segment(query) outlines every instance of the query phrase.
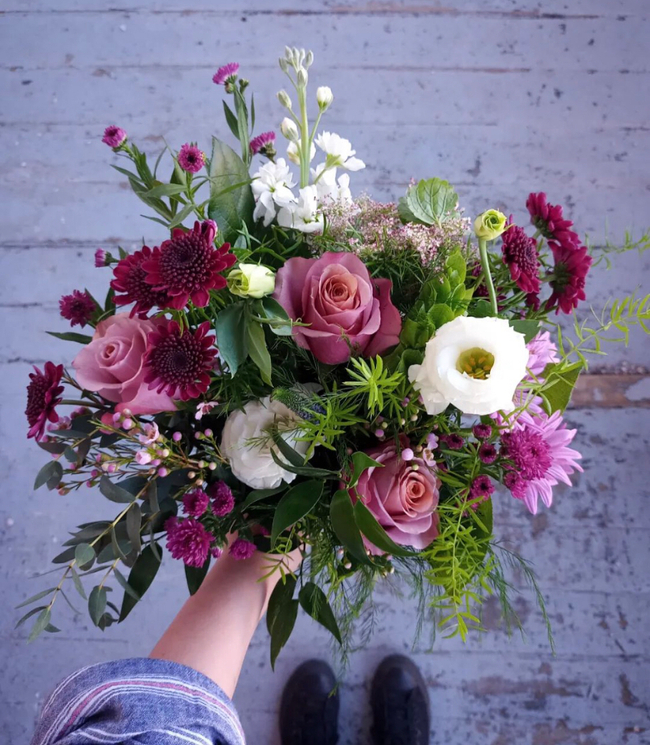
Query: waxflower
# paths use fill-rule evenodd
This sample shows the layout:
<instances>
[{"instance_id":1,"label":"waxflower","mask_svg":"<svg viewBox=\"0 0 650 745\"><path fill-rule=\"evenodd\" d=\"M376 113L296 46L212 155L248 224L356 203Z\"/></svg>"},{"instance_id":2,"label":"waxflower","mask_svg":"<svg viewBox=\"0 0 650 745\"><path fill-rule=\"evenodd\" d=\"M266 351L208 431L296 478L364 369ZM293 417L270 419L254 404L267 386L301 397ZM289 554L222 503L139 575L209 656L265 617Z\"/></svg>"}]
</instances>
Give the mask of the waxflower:
<instances>
[{"instance_id":1,"label":"waxflower","mask_svg":"<svg viewBox=\"0 0 650 745\"><path fill-rule=\"evenodd\" d=\"M507 224L507 217L501 212L494 209L490 209L477 216L474 223L474 230L477 237L482 240L493 240L500 236L506 228Z\"/></svg>"},{"instance_id":2,"label":"waxflower","mask_svg":"<svg viewBox=\"0 0 650 745\"><path fill-rule=\"evenodd\" d=\"M270 268L255 264L242 263L230 272L227 278L228 288L232 294L242 297L246 297L261 298L272 293L275 288L275 274Z\"/></svg>"}]
</instances>

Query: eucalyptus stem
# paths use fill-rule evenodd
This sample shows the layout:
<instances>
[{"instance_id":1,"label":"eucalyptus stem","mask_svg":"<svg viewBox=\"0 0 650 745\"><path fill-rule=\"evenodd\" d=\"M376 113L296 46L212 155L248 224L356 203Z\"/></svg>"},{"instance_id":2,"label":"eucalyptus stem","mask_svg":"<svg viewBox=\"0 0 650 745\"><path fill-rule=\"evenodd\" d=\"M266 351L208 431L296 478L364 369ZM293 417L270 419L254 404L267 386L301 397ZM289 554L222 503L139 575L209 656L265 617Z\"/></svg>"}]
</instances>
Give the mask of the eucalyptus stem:
<instances>
[{"instance_id":1,"label":"eucalyptus stem","mask_svg":"<svg viewBox=\"0 0 650 745\"><path fill-rule=\"evenodd\" d=\"M485 239L479 238L479 248L481 263L485 281L487 287L493 316L498 316L498 306L496 294L490 268L487 247L487 242Z\"/></svg>"}]
</instances>

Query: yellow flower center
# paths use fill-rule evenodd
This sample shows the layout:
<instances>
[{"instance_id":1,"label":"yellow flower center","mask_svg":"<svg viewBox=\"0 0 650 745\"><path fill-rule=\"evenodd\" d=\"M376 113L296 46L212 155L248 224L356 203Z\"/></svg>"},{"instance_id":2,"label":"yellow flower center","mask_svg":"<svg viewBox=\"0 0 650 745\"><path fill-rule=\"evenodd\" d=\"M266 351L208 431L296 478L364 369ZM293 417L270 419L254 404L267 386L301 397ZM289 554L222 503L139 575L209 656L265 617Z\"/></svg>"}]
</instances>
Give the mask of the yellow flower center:
<instances>
[{"instance_id":1,"label":"yellow flower center","mask_svg":"<svg viewBox=\"0 0 650 745\"><path fill-rule=\"evenodd\" d=\"M459 372L464 373L473 378L483 380L488 378L494 364L494 356L482 348L474 347L461 353L456 363L456 367Z\"/></svg>"}]
</instances>

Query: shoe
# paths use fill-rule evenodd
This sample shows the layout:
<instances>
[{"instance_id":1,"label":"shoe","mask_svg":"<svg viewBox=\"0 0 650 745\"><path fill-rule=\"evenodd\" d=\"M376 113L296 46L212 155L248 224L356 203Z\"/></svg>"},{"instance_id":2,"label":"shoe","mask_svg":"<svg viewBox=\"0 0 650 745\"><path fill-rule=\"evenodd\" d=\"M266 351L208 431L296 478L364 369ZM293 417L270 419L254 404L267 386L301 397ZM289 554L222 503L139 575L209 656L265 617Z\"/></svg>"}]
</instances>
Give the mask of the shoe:
<instances>
[{"instance_id":1,"label":"shoe","mask_svg":"<svg viewBox=\"0 0 650 745\"><path fill-rule=\"evenodd\" d=\"M371 703L373 715L372 737L375 745L428 745L430 720L428 691L419 669L410 659L400 655L395 655L385 658L376 670L371 690Z\"/></svg>"},{"instance_id":2,"label":"shoe","mask_svg":"<svg viewBox=\"0 0 650 745\"><path fill-rule=\"evenodd\" d=\"M282 745L335 745L338 741L338 724L339 702L338 692L332 693L336 686L336 679L332 670L324 661L310 660L299 666L288 680L283 692L280 710L280 732Z\"/></svg>"}]
</instances>

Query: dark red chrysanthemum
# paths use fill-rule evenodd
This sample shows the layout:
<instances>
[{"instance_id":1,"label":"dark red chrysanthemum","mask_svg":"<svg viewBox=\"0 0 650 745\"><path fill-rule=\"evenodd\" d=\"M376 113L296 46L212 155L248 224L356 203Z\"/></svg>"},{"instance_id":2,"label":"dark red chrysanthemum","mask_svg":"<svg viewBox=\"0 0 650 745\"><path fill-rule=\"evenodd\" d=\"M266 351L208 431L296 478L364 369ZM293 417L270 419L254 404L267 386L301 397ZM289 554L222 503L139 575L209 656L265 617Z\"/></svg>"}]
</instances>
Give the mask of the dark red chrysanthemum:
<instances>
[{"instance_id":1,"label":"dark red chrysanthemum","mask_svg":"<svg viewBox=\"0 0 650 745\"><path fill-rule=\"evenodd\" d=\"M142 249L120 260L114 268L114 278L109 285L117 293L114 298L115 304L119 306L135 303L131 311L131 316L136 314L145 315L154 307L164 308L169 305L170 299L166 292L154 289L146 280L146 273L143 267L143 263L152 257L152 249L144 245Z\"/></svg>"},{"instance_id":2,"label":"dark red chrysanthemum","mask_svg":"<svg viewBox=\"0 0 650 745\"><path fill-rule=\"evenodd\" d=\"M83 327L90 321L96 309L96 305L94 301L87 291L82 292L78 290L74 290L72 294L62 296L59 302L60 313L63 318L70 321L72 326L79 325Z\"/></svg>"},{"instance_id":3,"label":"dark red chrysanthemum","mask_svg":"<svg viewBox=\"0 0 650 745\"><path fill-rule=\"evenodd\" d=\"M563 217L563 211L561 206L548 203L545 192L531 193L527 199L526 206L531 216L531 223L548 239L552 239L564 245L579 245L580 241L579 237L575 231L571 230L573 223Z\"/></svg>"},{"instance_id":4,"label":"dark red chrysanthemum","mask_svg":"<svg viewBox=\"0 0 650 745\"><path fill-rule=\"evenodd\" d=\"M512 224L502 235L502 248L503 260L510 270L510 275L520 289L527 293L538 293L540 289L539 272L540 265L537 248L537 241L527 235L521 227Z\"/></svg>"},{"instance_id":5,"label":"dark red chrysanthemum","mask_svg":"<svg viewBox=\"0 0 650 745\"><path fill-rule=\"evenodd\" d=\"M164 392L173 399L187 400L198 397L206 391L210 383L210 372L213 368L217 351L214 346L215 336L206 336L210 328L209 322L204 322L193 332L188 329L182 330L176 321L169 321L161 324L148 338L149 347L144 362L145 375L144 379L150 390L156 389L157 394Z\"/></svg>"},{"instance_id":6,"label":"dark red chrysanthemum","mask_svg":"<svg viewBox=\"0 0 650 745\"><path fill-rule=\"evenodd\" d=\"M592 257L588 255L587 247L568 246L553 242L548 242L554 257L555 264L550 282L553 292L546 305L547 310L555 308L558 314L560 310L568 315L577 307L579 302L586 299L585 288L585 280L592 263Z\"/></svg>"},{"instance_id":7,"label":"dark red chrysanthemum","mask_svg":"<svg viewBox=\"0 0 650 745\"><path fill-rule=\"evenodd\" d=\"M196 307L205 307L209 302L209 290L226 287L226 280L221 273L236 262L236 257L229 253L230 245L226 243L216 250L214 244L216 225L212 220L201 222L196 221L193 230L186 232L180 229L173 229L171 238L154 249L151 258L143 263L143 267L147 274L146 282L158 291L164 291L170 296L169 307L181 310L185 307L190 299Z\"/></svg>"},{"instance_id":8,"label":"dark red chrysanthemum","mask_svg":"<svg viewBox=\"0 0 650 745\"><path fill-rule=\"evenodd\" d=\"M34 437L37 441L43 438L47 421L55 423L60 420L55 408L61 401L60 397L64 389L60 384L63 373L63 365L55 365L51 361L47 361L42 372L34 366L35 372L29 374L30 382L27 387L27 406L25 412L30 428L28 432L28 438Z\"/></svg>"}]
</instances>

